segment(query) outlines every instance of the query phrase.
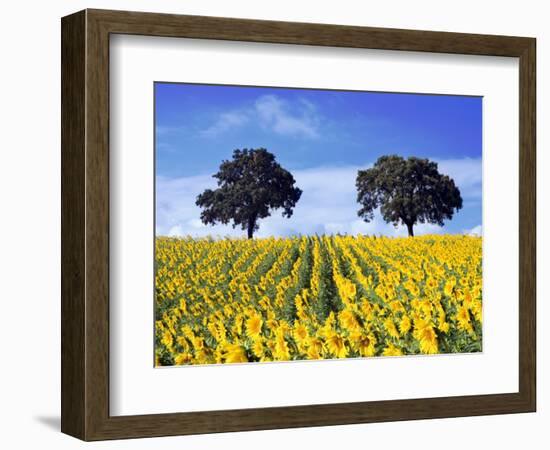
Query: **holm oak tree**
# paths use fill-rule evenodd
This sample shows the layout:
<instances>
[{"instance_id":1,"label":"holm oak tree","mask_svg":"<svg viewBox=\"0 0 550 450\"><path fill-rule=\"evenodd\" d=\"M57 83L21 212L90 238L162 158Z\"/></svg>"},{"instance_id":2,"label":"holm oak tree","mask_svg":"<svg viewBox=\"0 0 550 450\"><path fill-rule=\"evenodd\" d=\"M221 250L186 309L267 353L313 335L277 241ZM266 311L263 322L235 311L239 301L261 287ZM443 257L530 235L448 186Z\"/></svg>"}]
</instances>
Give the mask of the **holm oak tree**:
<instances>
[{"instance_id":1,"label":"holm oak tree","mask_svg":"<svg viewBox=\"0 0 550 450\"><path fill-rule=\"evenodd\" d=\"M302 191L296 186L292 174L280 166L274 155L263 148L257 149L238 149L234 151L232 160L224 160L221 164L217 173L212 176L217 179L218 188L213 190L207 189L197 197L196 204L203 209L200 217L203 223L210 224L220 223L225 224L232 222L232 227L241 226L242 230L247 230L247 235L250 240L254 232L259 229L258 221L269 216L272 210L283 208L282 217L291 217L295 206L300 198Z\"/></svg>"},{"instance_id":2,"label":"holm oak tree","mask_svg":"<svg viewBox=\"0 0 550 450\"><path fill-rule=\"evenodd\" d=\"M452 219L454 212L462 208L462 198L458 188L450 177L439 173L437 163L429 160L413 157L406 159L396 155L381 156L371 169L359 170L356 181L358 203L362 206L358 212L358 216L368 222L373 219L375 209L379 207L384 220L392 223L396 226L400 223L404 224L407 228L409 236L414 236L413 227L416 223L430 223L442 226L445 219Z\"/></svg>"}]
</instances>

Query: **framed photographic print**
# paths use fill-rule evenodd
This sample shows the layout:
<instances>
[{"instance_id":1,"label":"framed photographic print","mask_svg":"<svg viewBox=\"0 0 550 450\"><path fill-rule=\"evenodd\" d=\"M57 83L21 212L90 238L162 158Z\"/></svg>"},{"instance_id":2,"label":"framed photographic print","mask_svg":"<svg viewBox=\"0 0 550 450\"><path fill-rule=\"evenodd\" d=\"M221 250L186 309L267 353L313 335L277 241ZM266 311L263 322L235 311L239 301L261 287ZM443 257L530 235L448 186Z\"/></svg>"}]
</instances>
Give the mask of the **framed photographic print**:
<instances>
[{"instance_id":1,"label":"framed photographic print","mask_svg":"<svg viewBox=\"0 0 550 450\"><path fill-rule=\"evenodd\" d=\"M62 431L85 440L93 440L511 413L536 410L535 271L535 39L527 38L97 10L87 10L62 18Z\"/></svg>"}]
</instances>

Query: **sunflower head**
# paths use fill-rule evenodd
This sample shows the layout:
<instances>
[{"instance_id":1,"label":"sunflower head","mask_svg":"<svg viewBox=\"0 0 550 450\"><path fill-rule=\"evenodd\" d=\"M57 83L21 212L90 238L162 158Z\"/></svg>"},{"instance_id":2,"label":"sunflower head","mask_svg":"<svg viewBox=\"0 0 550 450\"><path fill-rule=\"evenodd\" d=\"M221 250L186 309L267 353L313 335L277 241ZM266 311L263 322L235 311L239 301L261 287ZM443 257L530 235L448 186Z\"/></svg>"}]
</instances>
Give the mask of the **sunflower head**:
<instances>
[{"instance_id":1,"label":"sunflower head","mask_svg":"<svg viewBox=\"0 0 550 450\"><path fill-rule=\"evenodd\" d=\"M225 348L226 353L225 354L225 363L238 363L247 362L248 360L246 353L243 347L239 344L227 344Z\"/></svg>"},{"instance_id":2,"label":"sunflower head","mask_svg":"<svg viewBox=\"0 0 550 450\"><path fill-rule=\"evenodd\" d=\"M338 358L345 358L348 352L343 337L342 337L335 333L333 333L326 338L326 345L329 352Z\"/></svg>"},{"instance_id":3,"label":"sunflower head","mask_svg":"<svg viewBox=\"0 0 550 450\"><path fill-rule=\"evenodd\" d=\"M254 339L258 337L261 333L263 321L259 314L252 314L246 321L246 332L249 337Z\"/></svg>"},{"instance_id":4,"label":"sunflower head","mask_svg":"<svg viewBox=\"0 0 550 450\"><path fill-rule=\"evenodd\" d=\"M383 354L383 356L402 356L403 354L401 350L397 347L391 343L384 349Z\"/></svg>"}]
</instances>

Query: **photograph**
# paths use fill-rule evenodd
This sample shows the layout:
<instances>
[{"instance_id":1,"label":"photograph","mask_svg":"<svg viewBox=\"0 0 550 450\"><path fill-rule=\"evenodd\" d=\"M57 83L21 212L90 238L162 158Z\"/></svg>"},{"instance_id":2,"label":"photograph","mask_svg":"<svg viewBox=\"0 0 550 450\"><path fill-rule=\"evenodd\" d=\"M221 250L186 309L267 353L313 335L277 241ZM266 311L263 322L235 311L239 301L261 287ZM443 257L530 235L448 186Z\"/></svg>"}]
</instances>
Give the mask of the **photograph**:
<instances>
[{"instance_id":1,"label":"photograph","mask_svg":"<svg viewBox=\"0 0 550 450\"><path fill-rule=\"evenodd\" d=\"M154 186L155 196L154 267L154 367L239 363L419 356L482 352L482 255L483 239L482 202L483 96L341 90L292 87L221 85L156 81L154 85Z\"/></svg>"},{"instance_id":2,"label":"photograph","mask_svg":"<svg viewBox=\"0 0 550 450\"><path fill-rule=\"evenodd\" d=\"M44 145L29 145L44 162L30 178L50 177L52 182L27 187L29 199L20 203L29 214L12 216L16 228L36 228L36 208L57 209L36 198L50 184L58 201L57 240L28 232L6 233L26 269L30 252L21 252L21 238L61 247L33 266L59 271L60 278L38 269L31 274L56 287L60 308L47 304L34 327L53 344L52 352L38 351L39 367L58 361L51 376L23 386L56 384L25 396L14 390L14 410L33 411L35 424L72 447L82 441L111 441L161 437L171 447L216 435L224 447L243 448L242 442L226 445L226 440L245 435L251 448L282 446L266 434L311 446L315 432L329 449L344 441L372 443L387 446L389 427L397 446L427 446L425 420L434 420L444 428L429 440L437 445L461 434L466 420L486 446L538 438L541 422L537 373L541 363L536 314L541 252L537 254L540 198L537 147L539 40L550 34L538 8L516 8L511 14L479 11L475 25L470 14L433 14L433 8L389 8L373 11L339 5L337 13L292 4L291 13L270 13L232 4L230 9L150 11L88 8L62 11L50 7L35 25L42 37L28 42L44 51L17 51L24 55L49 55L53 67L37 78L27 57L20 59L25 88L8 90L22 114L16 149L22 135L42 142L51 133L50 150L60 146L61 159L44 152ZM35 131L29 134L28 108L20 96L31 89L54 105ZM21 332L21 320L11 320L16 327L9 335L27 338L26 345L10 345L17 351L46 341ZM12 433L15 440L31 435L48 440L25 420ZM29 185L16 167L28 168L28 152L7 152L24 158L6 172ZM338 437L339 430L356 433L349 439ZM54 80L61 98L45 85ZM45 26L58 31L46 40ZM23 71L38 79L28 84Z\"/></svg>"}]
</instances>

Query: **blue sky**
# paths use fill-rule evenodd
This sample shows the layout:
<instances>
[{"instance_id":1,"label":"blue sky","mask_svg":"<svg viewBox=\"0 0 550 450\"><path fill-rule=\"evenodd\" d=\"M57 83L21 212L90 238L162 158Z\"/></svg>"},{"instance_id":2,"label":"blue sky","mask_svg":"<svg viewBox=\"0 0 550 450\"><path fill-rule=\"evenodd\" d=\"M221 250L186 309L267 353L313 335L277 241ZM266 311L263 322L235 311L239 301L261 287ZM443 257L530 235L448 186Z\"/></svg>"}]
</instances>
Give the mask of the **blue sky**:
<instances>
[{"instance_id":1,"label":"blue sky","mask_svg":"<svg viewBox=\"0 0 550 450\"><path fill-rule=\"evenodd\" d=\"M291 219L282 218L280 210L260 222L259 236L322 233L353 233L399 235L407 234L403 228L385 224L379 215L368 225L357 217L355 178L357 170L367 168L382 154L425 157L438 161L441 172L451 175L461 191L465 207L443 226L417 225L416 234L481 232L482 99L478 97L340 91L163 83L155 83L156 192L156 235L222 235L243 236L244 231L226 226L205 226L199 221L200 210L194 205L195 197L205 189L215 187L213 176L222 160L230 158L234 149L263 147L274 153L279 163L293 174L303 193Z\"/></svg>"}]
</instances>

